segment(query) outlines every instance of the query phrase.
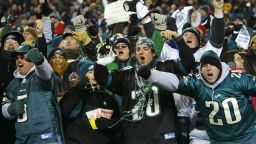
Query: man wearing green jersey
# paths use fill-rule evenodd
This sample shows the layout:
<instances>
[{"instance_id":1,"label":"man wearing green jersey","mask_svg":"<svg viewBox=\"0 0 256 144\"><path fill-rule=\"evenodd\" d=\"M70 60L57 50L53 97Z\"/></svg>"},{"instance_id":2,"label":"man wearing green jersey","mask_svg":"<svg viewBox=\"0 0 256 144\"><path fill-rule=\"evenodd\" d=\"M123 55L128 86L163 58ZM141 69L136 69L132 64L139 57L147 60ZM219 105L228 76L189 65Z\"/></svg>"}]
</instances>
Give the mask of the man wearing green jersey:
<instances>
[{"instance_id":1,"label":"man wearing green jersey","mask_svg":"<svg viewBox=\"0 0 256 144\"><path fill-rule=\"evenodd\" d=\"M232 72L229 67L229 66L221 62L217 54L210 50L205 52L200 59L200 69L199 74L179 77L171 73L162 72L155 70L151 70L146 67L140 69L138 73L142 77L155 84L159 85L172 91L176 91L178 93L191 96L196 100L198 108L201 113L204 125L212 143L231 144L235 143L250 144L255 143L256 137L256 116L249 95L256 95L256 77L240 72Z\"/></svg>"}]
</instances>

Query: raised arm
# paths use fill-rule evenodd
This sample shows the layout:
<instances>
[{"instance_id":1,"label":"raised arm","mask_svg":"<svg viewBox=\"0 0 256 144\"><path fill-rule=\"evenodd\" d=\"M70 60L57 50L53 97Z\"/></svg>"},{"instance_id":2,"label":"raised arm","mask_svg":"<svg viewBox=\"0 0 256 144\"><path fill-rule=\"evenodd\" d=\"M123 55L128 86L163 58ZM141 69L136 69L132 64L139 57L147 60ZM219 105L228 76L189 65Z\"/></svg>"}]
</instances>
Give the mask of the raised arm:
<instances>
[{"instance_id":1,"label":"raised arm","mask_svg":"<svg viewBox=\"0 0 256 144\"><path fill-rule=\"evenodd\" d=\"M154 84L159 85L159 86L164 88L170 91L174 91L178 89L179 83L180 83L178 77L174 74L173 73L161 72L156 70L152 70L148 67L143 67L139 69L138 74L139 76L148 81L153 83Z\"/></svg>"},{"instance_id":2,"label":"raised arm","mask_svg":"<svg viewBox=\"0 0 256 144\"><path fill-rule=\"evenodd\" d=\"M47 61L42 54L42 52L41 54L37 48L32 48L34 49L29 50L26 55L26 60L31 62L35 64L35 71L39 78L45 81L50 80L53 73L53 71L51 67Z\"/></svg>"},{"instance_id":3,"label":"raised arm","mask_svg":"<svg viewBox=\"0 0 256 144\"><path fill-rule=\"evenodd\" d=\"M213 18L210 30L210 42L213 47L218 48L222 48L224 43L224 25L223 11L224 1L222 0L213 0L212 3L212 4L214 8L214 18Z\"/></svg>"}]
</instances>

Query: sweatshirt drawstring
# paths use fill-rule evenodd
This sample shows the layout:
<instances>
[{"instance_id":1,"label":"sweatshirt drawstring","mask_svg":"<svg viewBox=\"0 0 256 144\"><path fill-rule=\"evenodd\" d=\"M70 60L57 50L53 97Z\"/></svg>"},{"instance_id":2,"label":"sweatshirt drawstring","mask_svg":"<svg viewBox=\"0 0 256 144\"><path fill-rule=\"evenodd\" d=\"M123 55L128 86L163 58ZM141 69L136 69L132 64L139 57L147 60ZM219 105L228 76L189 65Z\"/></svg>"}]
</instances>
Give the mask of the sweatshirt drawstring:
<instances>
[{"instance_id":1,"label":"sweatshirt drawstring","mask_svg":"<svg viewBox=\"0 0 256 144\"><path fill-rule=\"evenodd\" d=\"M214 92L214 88L212 88L212 102L213 100Z\"/></svg>"}]
</instances>

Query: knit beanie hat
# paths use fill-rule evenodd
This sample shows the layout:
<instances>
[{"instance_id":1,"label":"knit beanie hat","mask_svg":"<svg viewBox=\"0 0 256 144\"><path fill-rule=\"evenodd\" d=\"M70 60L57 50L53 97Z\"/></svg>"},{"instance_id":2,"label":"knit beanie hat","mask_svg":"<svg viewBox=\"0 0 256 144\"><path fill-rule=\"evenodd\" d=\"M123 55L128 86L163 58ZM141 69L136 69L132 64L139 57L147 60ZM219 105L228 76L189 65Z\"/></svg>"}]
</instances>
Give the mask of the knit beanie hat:
<instances>
[{"instance_id":1,"label":"knit beanie hat","mask_svg":"<svg viewBox=\"0 0 256 144\"><path fill-rule=\"evenodd\" d=\"M206 64L210 64L216 66L221 72L222 68L220 58L218 56L214 51L211 50L207 50L209 51L204 52L202 56L201 55L200 63L202 68L202 65Z\"/></svg>"},{"instance_id":2,"label":"knit beanie hat","mask_svg":"<svg viewBox=\"0 0 256 144\"><path fill-rule=\"evenodd\" d=\"M68 29L72 32L75 32L76 29L75 28L73 25L67 25L64 30L67 29Z\"/></svg>"},{"instance_id":3,"label":"knit beanie hat","mask_svg":"<svg viewBox=\"0 0 256 144\"><path fill-rule=\"evenodd\" d=\"M125 43L129 48L130 50L131 44L128 38L124 37L121 37L117 38L114 42L114 46L119 43Z\"/></svg>"},{"instance_id":4,"label":"knit beanie hat","mask_svg":"<svg viewBox=\"0 0 256 144\"><path fill-rule=\"evenodd\" d=\"M84 77L85 74L89 71L94 69L94 65L95 63L90 60L81 60L78 64L79 74L80 78Z\"/></svg>"},{"instance_id":5,"label":"knit beanie hat","mask_svg":"<svg viewBox=\"0 0 256 144\"><path fill-rule=\"evenodd\" d=\"M189 27L187 28L185 28L182 32L182 37L186 32L190 32L194 34L195 34L196 37L198 41L198 42L200 46L200 33L197 29Z\"/></svg>"},{"instance_id":6,"label":"knit beanie hat","mask_svg":"<svg viewBox=\"0 0 256 144\"><path fill-rule=\"evenodd\" d=\"M136 50L137 48L137 47L144 44L149 46L151 49L155 51L155 46L154 42L150 39L145 37L141 38L140 37L136 44Z\"/></svg>"},{"instance_id":7,"label":"knit beanie hat","mask_svg":"<svg viewBox=\"0 0 256 144\"><path fill-rule=\"evenodd\" d=\"M14 52L19 55L20 54L26 54L31 48L32 50L32 47L28 45L24 44L21 44L19 48Z\"/></svg>"},{"instance_id":8,"label":"knit beanie hat","mask_svg":"<svg viewBox=\"0 0 256 144\"><path fill-rule=\"evenodd\" d=\"M19 44L19 45L25 41L24 37L20 32L16 31L12 31L12 32L7 33L2 36L1 39L1 45L4 46L4 42L9 39L11 39L16 40Z\"/></svg>"},{"instance_id":9,"label":"knit beanie hat","mask_svg":"<svg viewBox=\"0 0 256 144\"><path fill-rule=\"evenodd\" d=\"M66 59L67 59L67 56L63 50L64 49L58 48L54 48L49 54L47 58L48 58L48 61L50 61L50 60L54 55L58 54L62 56Z\"/></svg>"}]
</instances>

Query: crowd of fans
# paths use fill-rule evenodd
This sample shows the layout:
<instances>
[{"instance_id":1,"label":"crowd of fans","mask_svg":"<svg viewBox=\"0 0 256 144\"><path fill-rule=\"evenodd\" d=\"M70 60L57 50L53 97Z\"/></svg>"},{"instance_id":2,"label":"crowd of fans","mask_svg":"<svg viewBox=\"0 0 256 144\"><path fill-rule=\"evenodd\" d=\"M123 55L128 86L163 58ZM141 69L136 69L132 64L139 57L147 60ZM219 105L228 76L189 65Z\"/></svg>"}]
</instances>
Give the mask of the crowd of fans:
<instances>
[{"instance_id":1,"label":"crowd of fans","mask_svg":"<svg viewBox=\"0 0 256 144\"><path fill-rule=\"evenodd\" d=\"M0 37L1 41L0 58L0 92L2 105L0 141L8 144L17 143L57 143L134 144L207 143L253 143L256 138L256 119L254 109L256 110L256 89L255 85L256 65L256 0L248 0L136 0L130 1L104 0L0 0ZM106 7L115 3L122 3L123 7L117 7L128 13L129 19L108 24L105 11ZM222 96L226 98L217 99Z\"/></svg>"}]
</instances>

